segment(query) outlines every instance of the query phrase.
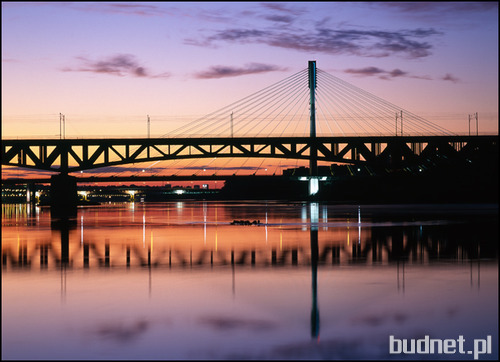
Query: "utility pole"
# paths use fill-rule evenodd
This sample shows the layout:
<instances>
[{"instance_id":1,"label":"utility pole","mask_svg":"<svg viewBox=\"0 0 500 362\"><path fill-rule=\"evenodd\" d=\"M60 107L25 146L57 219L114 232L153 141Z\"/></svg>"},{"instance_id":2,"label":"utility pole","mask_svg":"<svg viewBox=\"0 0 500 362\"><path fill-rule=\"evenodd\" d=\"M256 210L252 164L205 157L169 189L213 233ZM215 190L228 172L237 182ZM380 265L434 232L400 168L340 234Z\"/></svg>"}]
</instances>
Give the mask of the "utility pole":
<instances>
[{"instance_id":1,"label":"utility pole","mask_svg":"<svg viewBox=\"0 0 500 362\"><path fill-rule=\"evenodd\" d=\"M65 137L65 116L61 113L59 114L60 118L60 139L64 139Z\"/></svg>"},{"instance_id":2,"label":"utility pole","mask_svg":"<svg viewBox=\"0 0 500 362\"><path fill-rule=\"evenodd\" d=\"M476 121L476 135L478 135L478 114L476 111L475 115Z\"/></svg>"},{"instance_id":3,"label":"utility pole","mask_svg":"<svg viewBox=\"0 0 500 362\"><path fill-rule=\"evenodd\" d=\"M470 125L471 117L474 117L476 121L476 135L478 135L478 114L477 112L474 114L470 115L470 114L468 115L469 125L469 137L471 134L470 129Z\"/></svg>"},{"instance_id":4,"label":"utility pole","mask_svg":"<svg viewBox=\"0 0 500 362\"><path fill-rule=\"evenodd\" d=\"M398 134L398 128L397 124L398 120L398 112L396 112L395 115L395 136L399 135Z\"/></svg>"},{"instance_id":5,"label":"utility pole","mask_svg":"<svg viewBox=\"0 0 500 362\"><path fill-rule=\"evenodd\" d=\"M401 109L401 117L400 115L401 123L401 136L403 136L403 112Z\"/></svg>"},{"instance_id":6,"label":"utility pole","mask_svg":"<svg viewBox=\"0 0 500 362\"><path fill-rule=\"evenodd\" d=\"M147 116L147 120L148 134L148 138L150 138L150 118L148 114Z\"/></svg>"}]
</instances>

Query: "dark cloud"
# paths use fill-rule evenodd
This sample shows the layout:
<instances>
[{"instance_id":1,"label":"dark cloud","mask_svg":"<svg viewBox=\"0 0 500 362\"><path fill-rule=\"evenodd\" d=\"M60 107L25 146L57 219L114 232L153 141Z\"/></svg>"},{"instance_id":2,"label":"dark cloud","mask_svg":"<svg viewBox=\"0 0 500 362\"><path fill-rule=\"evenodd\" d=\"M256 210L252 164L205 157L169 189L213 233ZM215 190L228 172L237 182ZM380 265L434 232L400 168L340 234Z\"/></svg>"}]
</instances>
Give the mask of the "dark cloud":
<instances>
[{"instance_id":1,"label":"dark cloud","mask_svg":"<svg viewBox=\"0 0 500 362\"><path fill-rule=\"evenodd\" d=\"M373 75L384 74L388 72L376 67L365 67L367 68L355 69L346 69L344 72L346 73L360 75L372 76Z\"/></svg>"},{"instance_id":2,"label":"dark cloud","mask_svg":"<svg viewBox=\"0 0 500 362\"><path fill-rule=\"evenodd\" d=\"M414 1L412 2L372 2L368 5L375 11L380 10L384 11L388 10L396 16L400 18L415 19L421 23L438 24L442 27L448 27L451 25L469 29L476 26L479 21L485 21L486 17L498 20L498 2L492 1L488 2L474 1L461 2L457 1L452 2L440 1L435 2L427 1ZM462 15L467 14L467 16Z\"/></svg>"},{"instance_id":3,"label":"dark cloud","mask_svg":"<svg viewBox=\"0 0 500 362\"><path fill-rule=\"evenodd\" d=\"M184 43L190 45L213 47L215 47L215 42L220 41L237 42L241 43L252 42L258 42L258 39L265 39L273 34L270 32L259 30L233 29L229 29L227 30L221 31L212 36L207 37L201 40L191 39L185 39Z\"/></svg>"},{"instance_id":4,"label":"dark cloud","mask_svg":"<svg viewBox=\"0 0 500 362\"><path fill-rule=\"evenodd\" d=\"M96 332L100 337L107 338L123 343L127 343L137 338L146 332L149 326L149 322L141 320L131 325L126 326L121 323L110 323L99 327Z\"/></svg>"},{"instance_id":5,"label":"dark cloud","mask_svg":"<svg viewBox=\"0 0 500 362\"><path fill-rule=\"evenodd\" d=\"M454 82L452 83L455 83L459 82L459 79L448 73L446 75L442 77L442 80Z\"/></svg>"},{"instance_id":6,"label":"dark cloud","mask_svg":"<svg viewBox=\"0 0 500 362\"><path fill-rule=\"evenodd\" d=\"M396 77L405 76L409 73L399 70L401 69L394 69L393 71L389 72L389 75L392 77Z\"/></svg>"},{"instance_id":7,"label":"dark cloud","mask_svg":"<svg viewBox=\"0 0 500 362\"><path fill-rule=\"evenodd\" d=\"M387 71L376 67L365 67L367 68L355 69L348 69L344 71L346 73L363 76L378 76L382 79L386 79L404 76L408 76L408 73L403 71L399 69L395 69L391 71Z\"/></svg>"},{"instance_id":8,"label":"dark cloud","mask_svg":"<svg viewBox=\"0 0 500 362\"><path fill-rule=\"evenodd\" d=\"M146 71L144 67L138 65L133 56L129 55L117 55L105 60L93 61L80 57L79 59L86 65L79 70L86 71L98 73L105 73L115 75L122 76L126 74L130 74L138 76L147 76Z\"/></svg>"},{"instance_id":9,"label":"dark cloud","mask_svg":"<svg viewBox=\"0 0 500 362\"><path fill-rule=\"evenodd\" d=\"M292 23L294 19L293 17L289 16L276 15L266 16L266 20L277 22L288 23Z\"/></svg>"},{"instance_id":10,"label":"dark cloud","mask_svg":"<svg viewBox=\"0 0 500 362\"><path fill-rule=\"evenodd\" d=\"M418 38L430 36L431 32L424 30L417 30L410 32L403 32L399 33L393 32L378 32L364 35L366 38L373 37L373 39L380 40L370 47L374 52L380 51L377 56L389 56L392 54L404 54L410 58L418 58L425 57L431 54L430 50L433 47L428 43L411 40L412 37L418 37Z\"/></svg>"},{"instance_id":11,"label":"dark cloud","mask_svg":"<svg viewBox=\"0 0 500 362\"><path fill-rule=\"evenodd\" d=\"M370 315L371 314L355 317L352 322L355 325L364 325L372 327L379 327L384 324L389 324L394 322L398 324L404 324L410 317L409 315L401 313L393 313L395 314L389 313L386 314L382 313Z\"/></svg>"},{"instance_id":12,"label":"dark cloud","mask_svg":"<svg viewBox=\"0 0 500 362\"><path fill-rule=\"evenodd\" d=\"M170 13L165 8L151 3L147 4L142 4L137 2L133 3L119 3L109 2L111 3L98 2L94 3L90 2L83 2L63 3L62 1L61 5L73 8L73 9L81 11L96 12L107 14L118 14L142 16L162 16Z\"/></svg>"},{"instance_id":13,"label":"dark cloud","mask_svg":"<svg viewBox=\"0 0 500 362\"><path fill-rule=\"evenodd\" d=\"M280 3L262 3L261 6L265 8L266 15L261 15L261 17L277 25L281 24L281 26L288 26L292 24L296 20L300 18L300 16L306 12L303 8L297 7L290 7L286 4Z\"/></svg>"},{"instance_id":14,"label":"dark cloud","mask_svg":"<svg viewBox=\"0 0 500 362\"><path fill-rule=\"evenodd\" d=\"M154 75L150 74L148 70L137 62L134 56L127 54L119 54L103 60L90 60L84 57L76 57L83 64L76 68L64 68L63 71L70 71L87 72L100 73L121 76L131 75L137 77L147 77L151 78L168 77L169 73L165 73Z\"/></svg>"},{"instance_id":15,"label":"dark cloud","mask_svg":"<svg viewBox=\"0 0 500 362\"><path fill-rule=\"evenodd\" d=\"M200 319L199 323L217 330L239 330L237 329L260 331L267 331L276 327L274 323L269 321L257 320L246 319L226 317L205 317Z\"/></svg>"},{"instance_id":16,"label":"dark cloud","mask_svg":"<svg viewBox=\"0 0 500 362\"><path fill-rule=\"evenodd\" d=\"M39 2L10 2L9 6L24 6L28 5L31 7L35 6L44 7L56 7L70 9L77 11L81 11L108 14L120 14L138 16L157 16L170 15L174 14L174 10L170 10L164 6L159 6L153 3L146 4L137 2L120 2L122 3L114 2L65 2L61 1L47 2L41 1ZM2 7L6 6L6 2L2 2Z\"/></svg>"},{"instance_id":17,"label":"dark cloud","mask_svg":"<svg viewBox=\"0 0 500 362\"><path fill-rule=\"evenodd\" d=\"M321 27L311 32L301 31L294 31L281 32L276 30L232 29L221 30L200 40L187 39L186 44L205 46L216 46L218 42L253 43L266 44L272 46L308 52L321 52L329 54L339 54L356 55L368 57L385 57L395 55L399 55L409 58L419 58L431 55L432 45L424 39L441 34L433 29L421 29L396 31L344 30L337 30Z\"/></svg>"},{"instance_id":18,"label":"dark cloud","mask_svg":"<svg viewBox=\"0 0 500 362\"><path fill-rule=\"evenodd\" d=\"M286 13L294 15L299 15L303 13L304 11L299 8L291 8L286 5L286 3L266 2L268 3L262 3L261 6L265 7L270 10L277 11L282 13Z\"/></svg>"},{"instance_id":19,"label":"dark cloud","mask_svg":"<svg viewBox=\"0 0 500 362\"><path fill-rule=\"evenodd\" d=\"M378 3L376 2L372 5L379 7L392 8L404 13L409 13L413 14L418 13L425 13L442 16L445 15L451 15L453 16L458 13L482 12L483 11L498 10L498 2L489 1L487 2L472 2L474 1L466 2L439 2L419 1L417 2L382 2Z\"/></svg>"},{"instance_id":20,"label":"dark cloud","mask_svg":"<svg viewBox=\"0 0 500 362\"><path fill-rule=\"evenodd\" d=\"M393 78L402 77L416 78L417 79L431 80L431 78L426 76L418 76L412 75L407 72L403 71L399 69L396 69L389 71L377 67L368 67L357 69L348 69L344 70L345 73L357 75L362 76L377 76L381 79L388 80Z\"/></svg>"},{"instance_id":21,"label":"dark cloud","mask_svg":"<svg viewBox=\"0 0 500 362\"><path fill-rule=\"evenodd\" d=\"M105 5L110 11L120 13L124 13L138 15L152 16L153 15L163 15L164 11L159 7L155 5L149 4L148 5L144 4L132 3L107 3L109 4L104 3L100 6Z\"/></svg>"},{"instance_id":22,"label":"dark cloud","mask_svg":"<svg viewBox=\"0 0 500 362\"><path fill-rule=\"evenodd\" d=\"M194 76L199 79L209 79L231 77L252 74L286 70L287 69L273 65L257 63L251 63L242 67L220 66L214 66L210 68L206 71L196 73Z\"/></svg>"}]
</instances>

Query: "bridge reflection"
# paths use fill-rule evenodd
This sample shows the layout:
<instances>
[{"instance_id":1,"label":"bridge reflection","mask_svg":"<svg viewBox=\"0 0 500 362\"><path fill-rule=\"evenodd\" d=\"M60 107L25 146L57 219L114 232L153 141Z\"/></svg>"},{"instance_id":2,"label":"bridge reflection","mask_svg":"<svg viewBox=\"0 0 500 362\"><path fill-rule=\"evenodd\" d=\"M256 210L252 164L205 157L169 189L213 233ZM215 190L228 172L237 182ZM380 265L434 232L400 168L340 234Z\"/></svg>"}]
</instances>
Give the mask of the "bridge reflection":
<instances>
[{"instance_id":1,"label":"bridge reflection","mask_svg":"<svg viewBox=\"0 0 500 362\"><path fill-rule=\"evenodd\" d=\"M101 225L97 228L83 218L51 222L49 235L42 230L28 240L19 235L15 238L4 238L2 245L2 270L58 267L75 268L149 267L190 268L216 267L229 265L259 267L322 267L328 265L386 265L399 262L424 264L445 260L461 262L469 260L496 257L495 234L478 224L476 229L471 229L469 224L458 223L443 230L443 226L435 222L395 222L388 224L376 221L347 220L340 222L319 223L317 214L311 209L310 223L273 224L264 222L259 226L232 225L228 222L204 222L181 225L152 225L137 220L129 225ZM36 218L28 218L25 225L33 228L36 224ZM241 241L241 235L245 235L245 242ZM4 222L4 228L9 226Z\"/></svg>"},{"instance_id":2,"label":"bridge reflection","mask_svg":"<svg viewBox=\"0 0 500 362\"><path fill-rule=\"evenodd\" d=\"M308 268L311 273L311 293L310 332L311 338L319 340L320 330L320 308L318 294L318 272L323 268L333 268L344 265L367 266L391 266L396 274L395 280L398 292L405 292L405 265L425 265L443 261L464 264L470 263L470 284L474 285L473 276L477 272L477 288L480 283L480 259L496 259L496 236L490 223L448 223L399 221L388 223L374 218L362 220L360 207L356 215L329 221L327 208L320 208L317 202L302 206L302 221L308 222L275 223L276 219L265 214L265 220L259 225L233 225L229 222L209 222L206 204L201 208L186 211L202 210L204 221L185 224L176 223L176 214L183 214L182 219L189 220L181 203L175 213L162 214L161 220L166 219L175 222L162 224L151 219L146 223L145 213L132 214L132 219L124 222L123 217L116 220L101 219L91 214L87 220L82 212L79 219L51 221L45 229L43 222L50 219L36 216L41 210L24 209L26 218L25 225L33 234L28 241L20 232L15 240L9 233L9 228L18 228L23 209L9 209L2 223L7 229L7 242L2 244L2 261L3 273L18 270L58 270L61 275L61 301L66 302L67 271L81 269L138 268L149 272L149 297L152 291L152 270L220 268L232 272L232 292L236 294L236 273L239 268ZM192 216L192 220L200 220L200 215ZM106 213L97 207L96 212ZM244 233L245 241L239 240Z\"/></svg>"}]
</instances>

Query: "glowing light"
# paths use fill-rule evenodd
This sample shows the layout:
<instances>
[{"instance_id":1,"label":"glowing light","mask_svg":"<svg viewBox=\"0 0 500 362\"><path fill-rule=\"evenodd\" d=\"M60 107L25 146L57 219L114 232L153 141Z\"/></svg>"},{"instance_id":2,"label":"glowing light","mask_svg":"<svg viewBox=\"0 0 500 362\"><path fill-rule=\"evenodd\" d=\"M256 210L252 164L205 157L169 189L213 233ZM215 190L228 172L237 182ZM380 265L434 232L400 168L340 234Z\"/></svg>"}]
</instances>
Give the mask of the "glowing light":
<instances>
[{"instance_id":1,"label":"glowing light","mask_svg":"<svg viewBox=\"0 0 500 362\"><path fill-rule=\"evenodd\" d=\"M144 210L143 217L143 248L145 248L145 243L146 227L145 212Z\"/></svg>"},{"instance_id":2,"label":"glowing light","mask_svg":"<svg viewBox=\"0 0 500 362\"><path fill-rule=\"evenodd\" d=\"M311 224L317 224L319 220L319 204L317 203L311 203L310 206L310 216Z\"/></svg>"},{"instance_id":3,"label":"glowing light","mask_svg":"<svg viewBox=\"0 0 500 362\"><path fill-rule=\"evenodd\" d=\"M309 195L314 195L318 193L319 189L319 182L318 178L314 177L310 177L312 178L309 181Z\"/></svg>"},{"instance_id":4,"label":"glowing light","mask_svg":"<svg viewBox=\"0 0 500 362\"><path fill-rule=\"evenodd\" d=\"M78 191L78 193L77 191L78 195L82 196L84 200L87 200L87 195L90 193L87 191Z\"/></svg>"},{"instance_id":5,"label":"glowing light","mask_svg":"<svg viewBox=\"0 0 500 362\"><path fill-rule=\"evenodd\" d=\"M83 222L84 222L83 215L81 217L81 245L83 245L83 231L84 227Z\"/></svg>"}]
</instances>

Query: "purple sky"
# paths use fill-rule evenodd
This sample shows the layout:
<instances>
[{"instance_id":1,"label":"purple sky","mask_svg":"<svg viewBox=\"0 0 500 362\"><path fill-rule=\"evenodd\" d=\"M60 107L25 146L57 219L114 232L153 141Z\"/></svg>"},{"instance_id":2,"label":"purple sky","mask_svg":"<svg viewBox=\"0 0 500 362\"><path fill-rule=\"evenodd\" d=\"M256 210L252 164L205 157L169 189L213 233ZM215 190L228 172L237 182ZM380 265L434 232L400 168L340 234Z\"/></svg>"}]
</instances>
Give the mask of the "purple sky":
<instances>
[{"instance_id":1,"label":"purple sky","mask_svg":"<svg viewBox=\"0 0 500 362\"><path fill-rule=\"evenodd\" d=\"M2 2L2 137L55 137L59 135L59 113L66 115L66 137L146 135L147 114L151 117L150 131L154 135L163 135L187 122L226 106L306 68L308 60L316 60L318 68L456 133L467 133L468 115L478 112L480 133L498 133L498 2L416 2L406 3L384 2L199 2L64 2L44 3Z\"/></svg>"}]
</instances>

